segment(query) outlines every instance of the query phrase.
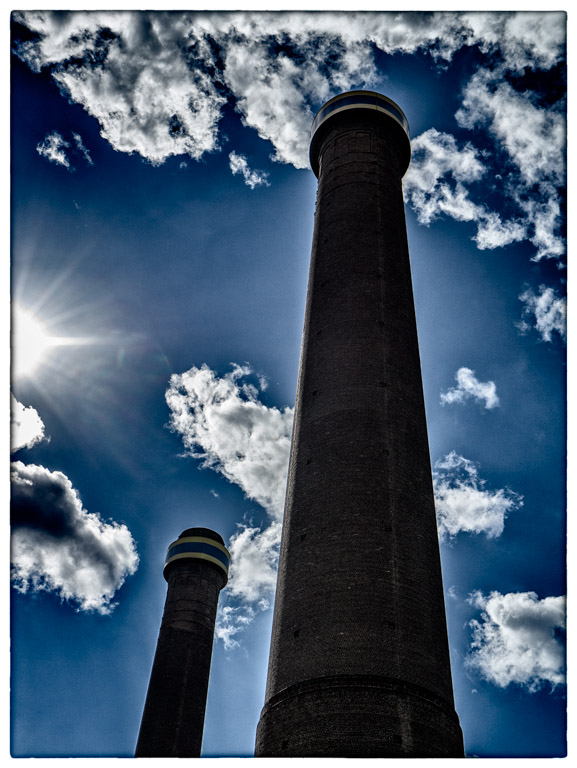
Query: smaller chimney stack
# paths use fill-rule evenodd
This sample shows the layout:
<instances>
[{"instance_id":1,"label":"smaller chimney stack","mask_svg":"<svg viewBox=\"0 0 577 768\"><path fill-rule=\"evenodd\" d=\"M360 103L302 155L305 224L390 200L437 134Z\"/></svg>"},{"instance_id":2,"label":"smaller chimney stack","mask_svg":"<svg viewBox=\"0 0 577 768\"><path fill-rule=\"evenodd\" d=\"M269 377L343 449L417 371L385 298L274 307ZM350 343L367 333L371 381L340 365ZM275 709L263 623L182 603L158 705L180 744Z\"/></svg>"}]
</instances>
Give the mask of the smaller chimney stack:
<instances>
[{"instance_id":1,"label":"smaller chimney stack","mask_svg":"<svg viewBox=\"0 0 577 768\"><path fill-rule=\"evenodd\" d=\"M167 596L135 754L136 757L200 757L216 615L220 591L227 584L230 555L220 535L209 529L196 527L185 530L168 548L163 574L168 584Z\"/></svg>"}]
</instances>

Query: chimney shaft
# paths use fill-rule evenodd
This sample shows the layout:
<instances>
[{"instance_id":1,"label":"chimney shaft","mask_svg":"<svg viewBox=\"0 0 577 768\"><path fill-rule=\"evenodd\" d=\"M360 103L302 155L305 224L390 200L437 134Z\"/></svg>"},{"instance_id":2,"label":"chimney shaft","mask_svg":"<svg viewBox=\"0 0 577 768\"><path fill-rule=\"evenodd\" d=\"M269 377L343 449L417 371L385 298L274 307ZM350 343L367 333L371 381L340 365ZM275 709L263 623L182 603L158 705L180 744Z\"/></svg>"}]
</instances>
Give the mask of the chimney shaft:
<instances>
[{"instance_id":1,"label":"chimney shaft","mask_svg":"<svg viewBox=\"0 0 577 768\"><path fill-rule=\"evenodd\" d=\"M464 755L461 729L454 708L440 562L401 180L410 160L409 126L400 108L383 95L357 90L332 99L320 110L312 126L311 165L319 180L309 281L265 704L257 731L256 756L434 757Z\"/></svg>"},{"instance_id":2,"label":"chimney shaft","mask_svg":"<svg viewBox=\"0 0 577 768\"><path fill-rule=\"evenodd\" d=\"M135 756L140 757L200 757L216 615L220 590L227 584L230 557L222 539L217 533L205 528L191 528L183 532L178 539L169 546L164 569L164 575L168 583L167 595Z\"/></svg>"}]
</instances>

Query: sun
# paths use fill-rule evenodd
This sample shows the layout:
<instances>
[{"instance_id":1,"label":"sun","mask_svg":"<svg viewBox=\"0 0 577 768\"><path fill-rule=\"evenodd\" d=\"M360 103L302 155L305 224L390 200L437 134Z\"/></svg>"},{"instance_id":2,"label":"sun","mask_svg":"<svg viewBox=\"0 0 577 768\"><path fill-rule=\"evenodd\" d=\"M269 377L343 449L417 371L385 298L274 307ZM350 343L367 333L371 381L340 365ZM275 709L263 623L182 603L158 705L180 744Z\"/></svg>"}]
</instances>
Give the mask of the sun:
<instances>
[{"instance_id":1,"label":"sun","mask_svg":"<svg viewBox=\"0 0 577 768\"><path fill-rule=\"evenodd\" d=\"M13 375L23 377L29 377L33 375L45 359L49 350L54 345L53 338L40 320L30 311L25 309L18 304L14 304L12 314L12 353Z\"/></svg>"},{"instance_id":2,"label":"sun","mask_svg":"<svg viewBox=\"0 0 577 768\"><path fill-rule=\"evenodd\" d=\"M97 336L63 336L54 334L51 330L49 325L39 318L34 312L17 302L12 303L11 349L12 375L16 378L33 377L41 366L49 364L50 352L61 347L79 348L96 345L106 346L112 343L125 344L126 340L118 335L113 342L108 337Z\"/></svg>"}]
</instances>

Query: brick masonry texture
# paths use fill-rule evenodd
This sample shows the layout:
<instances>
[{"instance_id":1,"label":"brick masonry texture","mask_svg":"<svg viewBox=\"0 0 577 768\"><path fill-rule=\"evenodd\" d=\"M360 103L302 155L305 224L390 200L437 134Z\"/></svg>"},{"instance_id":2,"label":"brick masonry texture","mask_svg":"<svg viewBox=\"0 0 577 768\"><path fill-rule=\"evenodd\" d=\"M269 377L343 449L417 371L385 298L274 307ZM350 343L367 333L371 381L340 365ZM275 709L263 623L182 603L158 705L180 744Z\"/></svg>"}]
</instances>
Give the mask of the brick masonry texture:
<instances>
[{"instance_id":1,"label":"brick masonry texture","mask_svg":"<svg viewBox=\"0 0 577 768\"><path fill-rule=\"evenodd\" d=\"M309 282L265 704L257 732L256 756L464 756L462 734L454 708L444 603L401 180L406 169L408 137L392 119L364 109L350 109L326 121L316 137L320 167Z\"/></svg>"},{"instance_id":2,"label":"brick masonry texture","mask_svg":"<svg viewBox=\"0 0 577 768\"><path fill-rule=\"evenodd\" d=\"M168 581L168 590L135 756L140 757L200 757L217 607L220 591L226 582L224 571L210 562L194 559L177 560L167 566L165 574ZM193 535L208 536L211 532L206 529L190 529ZM211 538L223 543L219 535L212 534Z\"/></svg>"}]
</instances>

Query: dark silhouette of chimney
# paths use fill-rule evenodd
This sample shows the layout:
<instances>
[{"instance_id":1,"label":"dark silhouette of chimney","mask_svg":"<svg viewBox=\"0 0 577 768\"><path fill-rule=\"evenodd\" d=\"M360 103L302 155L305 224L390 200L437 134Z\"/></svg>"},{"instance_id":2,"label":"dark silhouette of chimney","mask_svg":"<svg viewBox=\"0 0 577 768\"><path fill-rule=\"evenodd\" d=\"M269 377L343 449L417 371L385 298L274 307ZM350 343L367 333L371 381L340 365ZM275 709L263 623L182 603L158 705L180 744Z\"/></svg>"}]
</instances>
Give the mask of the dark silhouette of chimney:
<instances>
[{"instance_id":1,"label":"dark silhouette of chimney","mask_svg":"<svg viewBox=\"0 0 577 768\"><path fill-rule=\"evenodd\" d=\"M164 569L164 575L168 583L167 595L135 756L140 757L200 757L216 615L220 590L227 584L230 556L220 535L207 528L191 528L186 530L169 546Z\"/></svg>"},{"instance_id":2,"label":"dark silhouette of chimney","mask_svg":"<svg viewBox=\"0 0 577 768\"><path fill-rule=\"evenodd\" d=\"M310 160L319 179L311 262L265 703L257 731L256 756L464 757L462 733L454 706L438 541L401 181L411 159L408 123L400 108L385 96L368 91L353 91L333 98L324 105L313 122Z\"/></svg>"}]
</instances>

